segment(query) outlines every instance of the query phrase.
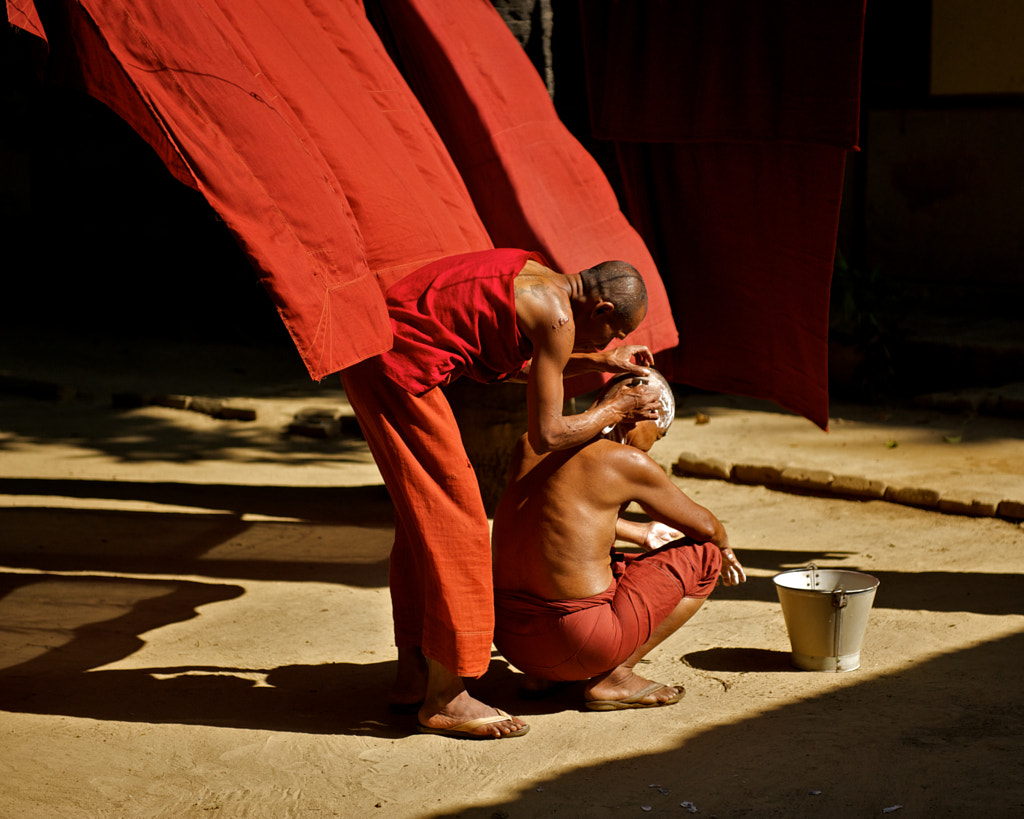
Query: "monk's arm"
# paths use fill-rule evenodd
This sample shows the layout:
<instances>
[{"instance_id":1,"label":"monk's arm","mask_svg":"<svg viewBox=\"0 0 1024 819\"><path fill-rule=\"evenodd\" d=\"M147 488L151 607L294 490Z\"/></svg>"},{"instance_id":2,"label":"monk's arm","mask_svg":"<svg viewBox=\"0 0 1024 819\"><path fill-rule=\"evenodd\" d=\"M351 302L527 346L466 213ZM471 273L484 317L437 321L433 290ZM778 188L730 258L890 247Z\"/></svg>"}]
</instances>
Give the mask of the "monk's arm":
<instances>
[{"instance_id":1,"label":"monk's arm","mask_svg":"<svg viewBox=\"0 0 1024 819\"><path fill-rule=\"evenodd\" d=\"M616 523L616 539L625 542L638 546L642 546L645 541L649 524L626 519L619 517Z\"/></svg>"},{"instance_id":2,"label":"monk's arm","mask_svg":"<svg viewBox=\"0 0 1024 819\"><path fill-rule=\"evenodd\" d=\"M539 454L566 449L589 441L606 427L624 420L643 420L657 417L658 398L641 389L625 390L579 414L563 416L564 394L563 379L574 357L576 330L570 305L564 294L542 278L521 274L516 281L516 309L519 328L531 343L533 354L529 367L525 370L527 381L527 428L530 445ZM647 348L623 347L618 351L599 351L588 355L589 367L600 357L608 367L638 367L631 362L634 355L648 361L650 354Z\"/></svg>"},{"instance_id":3,"label":"monk's arm","mask_svg":"<svg viewBox=\"0 0 1024 819\"><path fill-rule=\"evenodd\" d=\"M659 521L641 522L619 517L616 524L616 538L621 541L633 544L649 551L657 549L666 544L683 536L681 532L672 527Z\"/></svg>"},{"instance_id":4,"label":"monk's arm","mask_svg":"<svg viewBox=\"0 0 1024 819\"><path fill-rule=\"evenodd\" d=\"M674 484L657 463L644 453L624 446L619 454L621 458L620 473L629 484L631 499L636 501L652 518L679 530L692 539L702 542L712 542L720 549L723 560L722 578L727 586L745 581L746 575L731 548L725 528L710 510L694 502Z\"/></svg>"},{"instance_id":5,"label":"monk's arm","mask_svg":"<svg viewBox=\"0 0 1024 819\"><path fill-rule=\"evenodd\" d=\"M563 378L569 378L588 373L596 372L617 374L631 373L639 377L649 376L649 367L653 366L653 357L646 345L622 345L609 350L603 350L593 353L572 353L563 369ZM531 363L527 362L513 380L527 382L531 368Z\"/></svg>"},{"instance_id":6,"label":"monk's arm","mask_svg":"<svg viewBox=\"0 0 1024 819\"><path fill-rule=\"evenodd\" d=\"M581 414L566 416L562 414L564 400L563 369L571 352L572 342L571 335L568 340L556 338L546 345L536 345L527 384L528 437L531 446L538 454L565 449L585 442L593 438L605 427L616 423L624 417L623 411L611 403L592 408Z\"/></svg>"},{"instance_id":7,"label":"monk's arm","mask_svg":"<svg viewBox=\"0 0 1024 819\"><path fill-rule=\"evenodd\" d=\"M659 403L658 394L640 387L623 389L614 397L606 397L583 413L567 416L563 415L564 394L562 371L569 352L556 346L536 344L527 389L528 436L530 444L538 454L566 449L589 441L605 428L625 420L639 421L657 418Z\"/></svg>"}]
</instances>

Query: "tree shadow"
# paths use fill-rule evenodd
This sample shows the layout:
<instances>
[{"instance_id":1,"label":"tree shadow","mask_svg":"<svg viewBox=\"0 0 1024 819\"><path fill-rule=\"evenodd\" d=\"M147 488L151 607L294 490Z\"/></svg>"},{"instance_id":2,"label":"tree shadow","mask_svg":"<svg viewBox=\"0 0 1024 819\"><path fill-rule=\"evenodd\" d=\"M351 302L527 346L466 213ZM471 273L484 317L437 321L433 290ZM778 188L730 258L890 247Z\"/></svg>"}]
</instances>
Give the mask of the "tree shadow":
<instances>
[{"instance_id":1,"label":"tree shadow","mask_svg":"<svg viewBox=\"0 0 1024 819\"><path fill-rule=\"evenodd\" d=\"M116 721L184 724L321 734L360 734L393 738L416 732L416 717L391 714L381 693L394 680L395 662L300 664L264 669L201 665L131 669L102 669L136 652L144 644L140 636L148 631L194 618L199 607L234 600L245 592L240 586L172 579L142 579L81 575L0 574L0 636L3 646L0 674L0 710ZM509 688L516 675L498 658L488 675L490 687Z\"/></svg>"},{"instance_id":2,"label":"tree shadow","mask_svg":"<svg viewBox=\"0 0 1024 819\"><path fill-rule=\"evenodd\" d=\"M57 497L139 501L222 511L228 510L237 514L256 514L316 521L343 521L367 524L371 522L394 525L394 509L383 483L350 487L321 487L214 484L83 479L0 478L0 494L14 496L53 496Z\"/></svg>"},{"instance_id":3,"label":"tree shadow","mask_svg":"<svg viewBox=\"0 0 1024 819\"><path fill-rule=\"evenodd\" d=\"M253 464L278 464L292 468L328 462L351 463L371 463L367 445L351 416L345 416L342 432L334 437L316 438L288 434L283 425L278 436L261 434L256 447L252 438L261 431L244 422L223 420L194 426L173 416L148 414L114 409L80 401L64 404L42 401L12 400L4 403L4 429L11 437L10 443L0 439L0 452L14 445L50 445L61 443L89 452L101 453L119 464L159 463L178 464L204 463L214 459ZM311 400L311 405L328 407L340 412L342 391L334 391ZM247 408L244 397L229 406ZM182 409L183 416L192 412Z\"/></svg>"},{"instance_id":4,"label":"tree shadow","mask_svg":"<svg viewBox=\"0 0 1024 819\"><path fill-rule=\"evenodd\" d=\"M0 480L0 493L141 501L211 510L207 513L161 512L100 509L29 507L0 508L0 561L11 567L52 571L99 571L162 574L199 574L210 577L332 582L368 587L387 586L387 562L394 534L394 509L383 486L327 488L216 486L105 481L20 480ZM263 515L283 520L256 520L244 517Z\"/></svg>"},{"instance_id":5,"label":"tree shadow","mask_svg":"<svg viewBox=\"0 0 1024 819\"><path fill-rule=\"evenodd\" d=\"M397 738L416 731L415 715L401 716L388 711L382 693L394 679L395 662L381 662L368 664L344 663L284 666L268 670L213 666L183 666L74 672L15 678L0 674L0 709L15 712L57 715L121 722L193 725L313 734L356 735Z\"/></svg>"}]
</instances>

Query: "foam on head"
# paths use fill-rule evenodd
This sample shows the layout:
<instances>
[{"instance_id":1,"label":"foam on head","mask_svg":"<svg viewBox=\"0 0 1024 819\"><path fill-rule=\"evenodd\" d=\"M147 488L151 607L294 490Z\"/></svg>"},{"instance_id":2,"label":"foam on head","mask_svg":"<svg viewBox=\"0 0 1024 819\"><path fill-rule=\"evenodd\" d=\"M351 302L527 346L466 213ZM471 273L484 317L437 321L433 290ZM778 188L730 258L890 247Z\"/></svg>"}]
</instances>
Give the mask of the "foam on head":
<instances>
[{"instance_id":1,"label":"foam on head","mask_svg":"<svg viewBox=\"0 0 1024 819\"><path fill-rule=\"evenodd\" d=\"M647 390L654 390L658 392L659 403L657 425L661 435L666 434L675 416L675 400L671 386L661 373L649 367L650 376L639 377L628 374L622 374L609 381L602 391L599 397L614 396L628 386L635 386L642 382ZM613 428L609 428L603 431L606 435L611 432Z\"/></svg>"}]
</instances>

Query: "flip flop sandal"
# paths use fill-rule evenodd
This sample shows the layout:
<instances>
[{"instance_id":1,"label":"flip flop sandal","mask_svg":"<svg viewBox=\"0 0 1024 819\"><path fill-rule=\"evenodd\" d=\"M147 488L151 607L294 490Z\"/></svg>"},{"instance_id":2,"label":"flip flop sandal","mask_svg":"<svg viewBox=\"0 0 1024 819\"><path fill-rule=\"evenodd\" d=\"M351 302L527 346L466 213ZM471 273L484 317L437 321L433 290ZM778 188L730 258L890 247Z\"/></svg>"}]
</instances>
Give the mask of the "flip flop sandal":
<instances>
[{"instance_id":1,"label":"flip flop sandal","mask_svg":"<svg viewBox=\"0 0 1024 819\"><path fill-rule=\"evenodd\" d=\"M667 686L660 683L653 683L632 696L619 700L592 700L585 703L586 707L591 710L601 711L622 710L641 708L658 707L677 703L685 693L683 686L673 685L680 690L675 696L665 701L641 702L644 697Z\"/></svg>"},{"instance_id":2,"label":"flip flop sandal","mask_svg":"<svg viewBox=\"0 0 1024 819\"><path fill-rule=\"evenodd\" d=\"M484 725L510 720L510 715L500 709L496 709L499 715L471 720L448 729L433 728L419 724L419 733L432 734L463 739L477 739L482 740L512 738L525 735L529 730L529 726L525 725L516 731L496 736L475 734L474 729Z\"/></svg>"}]
</instances>

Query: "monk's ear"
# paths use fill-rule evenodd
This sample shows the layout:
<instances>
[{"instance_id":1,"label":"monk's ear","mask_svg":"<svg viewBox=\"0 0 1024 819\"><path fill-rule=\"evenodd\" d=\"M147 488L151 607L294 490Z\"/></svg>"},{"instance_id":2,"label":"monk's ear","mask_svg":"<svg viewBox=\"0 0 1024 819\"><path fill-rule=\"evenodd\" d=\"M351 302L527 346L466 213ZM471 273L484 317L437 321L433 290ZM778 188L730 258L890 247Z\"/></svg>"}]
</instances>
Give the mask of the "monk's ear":
<instances>
[{"instance_id":1,"label":"monk's ear","mask_svg":"<svg viewBox=\"0 0 1024 819\"><path fill-rule=\"evenodd\" d=\"M605 300L600 300L594 307L591 313L591 317L596 319L601 318L607 318L616 310L615 306L612 302Z\"/></svg>"}]
</instances>

